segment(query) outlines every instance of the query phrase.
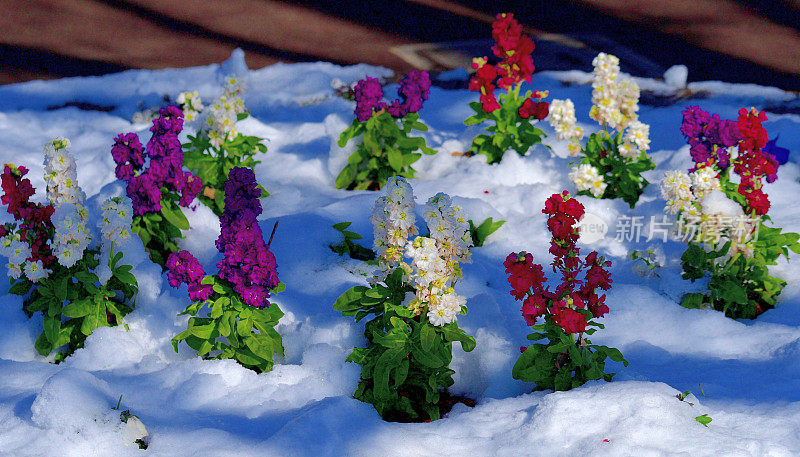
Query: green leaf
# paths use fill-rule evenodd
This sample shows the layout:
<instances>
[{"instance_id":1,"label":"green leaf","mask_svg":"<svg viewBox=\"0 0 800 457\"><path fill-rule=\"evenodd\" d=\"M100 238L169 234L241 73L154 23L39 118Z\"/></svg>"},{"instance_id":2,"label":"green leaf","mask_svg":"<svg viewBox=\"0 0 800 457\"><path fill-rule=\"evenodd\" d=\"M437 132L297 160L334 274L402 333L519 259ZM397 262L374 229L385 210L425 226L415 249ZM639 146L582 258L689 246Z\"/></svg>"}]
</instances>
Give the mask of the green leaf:
<instances>
[{"instance_id":1,"label":"green leaf","mask_svg":"<svg viewBox=\"0 0 800 457\"><path fill-rule=\"evenodd\" d=\"M172 209L169 205L163 204L160 212L169 223L178 228L183 230L187 230L190 228L189 223L186 217L180 209Z\"/></svg>"},{"instance_id":2,"label":"green leaf","mask_svg":"<svg viewBox=\"0 0 800 457\"><path fill-rule=\"evenodd\" d=\"M38 353L43 356L47 356L51 353L53 349L53 345L48 339L44 332L39 335L39 336L35 342L34 346L37 352Z\"/></svg>"},{"instance_id":3,"label":"green leaf","mask_svg":"<svg viewBox=\"0 0 800 457\"><path fill-rule=\"evenodd\" d=\"M434 342L436 336L436 332L431 325L422 322L420 332L420 341L423 351L429 352L432 350Z\"/></svg>"},{"instance_id":4,"label":"green leaf","mask_svg":"<svg viewBox=\"0 0 800 457\"><path fill-rule=\"evenodd\" d=\"M96 329L102 326L108 326L106 312L106 308L104 304L99 304L95 303L92 312L83 318L80 330L82 334L88 336Z\"/></svg>"},{"instance_id":5,"label":"green leaf","mask_svg":"<svg viewBox=\"0 0 800 457\"><path fill-rule=\"evenodd\" d=\"M709 414L705 414L698 416L694 419L706 427L708 427L708 425L712 420L713 419L707 415Z\"/></svg>"},{"instance_id":6,"label":"green leaf","mask_svg":"<svg viewBox=\"0 0 800 457\"><path fill-rule=\"evenodd\" d=\"M82 298L84 299L75 300L71 302L64 306L61 312L66 316L70 318L80 318L88 315L92 312L94 308L94 304L91 300L87 298Z\"/></svg>"},{"instance_id":7,"label":"green leaf","mask_svg":"<svg viewBox=\"0 0 800 457\"><path fill-rule=\"evenodd\" d=\"M335 181L335 188L340 189L345 189L349 187L351 183L355 180L356 168L353 164L349 164L340 172Z\"/></svg>"},{"instance_id":8,"label":"green leaf","mask_svg":"<svg viewBox=\"0 0 800 457\"><path fill-rule=\"evenodd\" d=\"M29 281L24 279L20 279L15 282L9 289L9 293L21 296L26 295L33 285L33 283Z\"/></svg>"}]
</instances>

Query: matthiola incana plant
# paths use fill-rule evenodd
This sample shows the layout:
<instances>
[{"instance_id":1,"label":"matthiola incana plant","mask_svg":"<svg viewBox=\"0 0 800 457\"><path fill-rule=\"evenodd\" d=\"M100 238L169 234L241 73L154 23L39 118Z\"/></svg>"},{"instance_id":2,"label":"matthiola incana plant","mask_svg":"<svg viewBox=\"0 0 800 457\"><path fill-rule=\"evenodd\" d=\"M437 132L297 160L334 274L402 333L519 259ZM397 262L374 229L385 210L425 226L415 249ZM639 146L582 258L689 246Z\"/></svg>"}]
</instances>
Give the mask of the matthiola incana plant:
<instances>
[{"instance_id":1,"label":"matthiola incana plant","mask_svg":"<svg viewBox=\"0 0 800 457\"><path fill-rule=\"evenodd\" d=\"M36 312L42 312L44 330L35 343L36 352L46 357L57 349L55 361L59 362L82 346L86 338L98 327L118 325L131 310L138 289L136 279L130 272L132 267L122 263L122 246L131 239L131 204L129 199L113 199L104 203L99 242L92 243L88 212L84 204L85 196L78 184L75 162L69 151L69 141L59 137L46 145L44 164L47 204L40 204L29 201L35 191L26 175L28 171L25 167L6 164L1 176L3 192L2 201L17 222L0 227L0 253L9 259L8 272L11 277L11 293L24 296L23 309L30 318ZM114 211L106 211L110 204Z\"/></svg>"},{"instance_id":2,"label":"matthiola incana plant","mask_svg":"<svg viewBox=\"0 0 800 457\"><path fill-rule=\"evenodd\" d=\"M762 124L767 115L754 109L741 109L737 121L723 120L695 106L689 106L683 112L682 132L691 146L690 153L695 164L687 175L681 171L668 172L661 185L662 195L667 201L666 212L678 215L679 235L689 244L681 259L684 277L693 281L709 276L707 292L685 294L682 305L692 308L714 308L733 318L754 318L774 306L786 282L770 275L768 268L782 255L788 258L788 251L800 252L799 235L794 233L782 233L780 228L768 227L770 202L763 190L762 178L771 183L776 180L779 163L767 148L768 136ZM732 180L731 170L738 176L737 183Z\"/></svg>"},{"instance_id":3,"label":"matthiola incana plant","mask_svg":"<svg viewBox=\"0 0 800 457\"><path fill-rule=\"evenodd\" d=\"M183 169L184 157L178 137L183 127L183 112L172 105L162 109L150 129L152 136L144 149L136 133L121 134L116 137L111 153L117 165L115 171L116 177L127 183L127 195L132 199L134 212L133 230L141 239L151 259L164 268L167 257L178 249L175 239L183 237L181 231L189 229L189 223L179 206L188 207L203 187L202 179Z\"/></svg>"},{"instance_id":4,"label":"matthiola incana plant","mask_svg":"<svg viewBox=\"0 0 800 457\"><path fill-rule=\"evenodd\" d=\"M474 349L476 341L457 326L456 317L467 312L465 297L455 294L455 284L462 274L458 263L470 261L471 238L468 225L460 207L451 205L451 199L445 194L437 194L429 200L423 211L429 234L425 236L417 236L414 211L415 206L412 188L404 178L395 177L388 179L384 195L378 198L373 210L374 244L380 269L368 286L357 286L347 291L336 300L333 308L347 316L355 316L356 322L372 315L365 326L366 348L355 348L347 360L362 365L361 378L354 398L373 404L380 415L388 421L437 420L443 412L446 389L453 384L451 363L453 342L458 340L465 352Z\"/></svg>"},{"instance_id":5,"label":"matthiola incana plant","mask_svg":"<svg viewBox=\"0 0 800 457\"><path fill-rule=\"evenodd\" d=\"M654 169L655 165L647 154L649 147L649 126L638 120L639 87L632 79L621 77L618 58L601 52L593 61L594 68L592 106L589 115L602 126L603 130L590 135L583 148L579 143L585 134L576 124L575 109L571 100L552 100L548 121L560 140L570 140L568 148L570 155L578 156L580 152L584 156L573 163L569 177L578 189L578 194L607 199L621 198L633 208L644 189L650 183L640 175L646 171Z\"/></svg>"},{"instance_id":6,"label":"matthiola incana plant","mask_svg":"<svg viewBox=\"0 0 800 457\"><path fill-rule=\"evenodd\" d=\"M244 135L236 129L236 123L248 117L249 113L245 107L241 96L243 89L242 82L232 77L227 79L222 95L212 104L206 107L196 92L184 92L179 95L177 101L183 109L184 118L187 123L205 117L204 122L199 127L196 134L188 136L189 141L183 145L184 165L201 179L205 187L199 197L200 201L213 210L217 216L221 216L224 206L224 192L223 188L230 170L236 167L254 168L259 162L253 158L258 153L264 153L268 150L261 137ZM267 196L267 192L262 190L262 196Z\"/></svg>"},{"instance_id":7,"label":"matthiola incana plant","mask_svg":"<svg viewBox=\"0 0 800 457\"><path fill-rule=\"evenodd\" d=\"M534 49L534 44L530 37L523 34L521 25L513 18L513 14L499 14L492 25L492 34L496 43L492 48L493 53L501 61L495 65L489 64L485 57L473 59L472 67L477 70L469 83L469 89L480 93L479 102L471 102L470 107L476 112L465 121L466 126L486 122L492 124L485 128L490 134L477 136L473 141L467 155L485 155L489 164L499 163L507 149L514 149L520 156L525 155L534 144L540 143L545 134L533 124L547 117L549 108L548 103L541 100L548 96L548 92L533 91L520 95L520 88L523 81L530 82L534 67L531 55ZM494 91L499 88L506 91L497 98Z\"/></svg>"},{"instance_id":8,"label":"matthiola incana plant","mask_svg":"<svg viewBox=\"0 0 800 457\"><path fill-rule=\"evenodd\" d=\"M231 170L224 188L225 193L224 212L220 219L221 233L215 244L224 257L217 265L218 274L207 276L202 266L188 250L171 253L167 260L168 282L175 288L186 282L191 303L182 313L190 315L187 329L173 338L172 345L177 353L179 341L184 341L202 357L212 359L234 359L241 364L258 372L269 372L274 364L273 353L284 354L282 339L274 328L283 314L277 305L269 301L270 293L281 291L285 287L279 282L275 258L265 243L257 219L262 210L259 200L260 192L252 169L236 167Z\"/></svg>"},{"instance_id":9,"label":"matthiola incana plant","mask_svg":"<svg viewBox=\"0 0 800 457\"><path fill-rule=\"evenodd\" d=\"M602 379L610 381L614 374L604 372L606 358L628 365L619 350L591 343L587 337L605 326L593 320L605 315L609 310L601 291L609 290L612 282L608 268L612 264L593 251L581 260L579 249L575 244L579 238L577 224L584 214L584 206L565 192L547 198L543 212L548 216L547 225L552 234L550 252L554 257L552 268L561 275L561 282L554 290L547 285L542 265L534 264L532 254L523 252L509 254L504 264L509 275L508 281L512 288L511 295L523 302L522 313L526 323L535 331L527 337L533 341L545 341L521 348L522 353L513 368L513 378L534 383L537 389L567 390L582 385L588 381Z\"/></svg>"},{"instance_id":10,"label":"matthiola incana plant","mask_svg":"<svg viewBox=\"0 0 800 457\"><path fill-rule=\"evenodd\" d=\"M380 82L375 78L367 77L357 83L354 90L356 103L355 118L352 123L340 136L338 144L342 148L352 139L357 137L360 141L356 150L349 157L346 165L335 180L335 187L339 189L378 190L385 184L388 178L396 175L411 178L415 177L415 171L412 165L422 156L417 150L429 155L437 153L427 146L423 137L409 137L412 130L427 131L428 127L419 120L418 112L428 98L431 83L427 71L413 70L401 81L398 93L401 99L397 99L388 104L383 100L384 94Z\"/></svg>"}]
</instances>

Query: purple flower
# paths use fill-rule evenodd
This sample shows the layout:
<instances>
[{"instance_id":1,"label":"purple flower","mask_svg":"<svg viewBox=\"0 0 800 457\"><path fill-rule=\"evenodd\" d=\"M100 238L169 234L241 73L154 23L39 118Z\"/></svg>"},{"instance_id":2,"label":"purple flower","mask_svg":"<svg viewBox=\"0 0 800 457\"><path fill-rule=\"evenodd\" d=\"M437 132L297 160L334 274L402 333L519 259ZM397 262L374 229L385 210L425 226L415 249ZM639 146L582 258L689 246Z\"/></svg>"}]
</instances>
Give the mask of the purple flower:
<instances>
[{"instance_id":1,"label":"purple flower","mask_svg":"<svg viewBox=\"0 0 800 457\"><path fill-rule=\"evenodd\" d=\"M182 160L182 147L176 133L155 133L147 143L147 149L148 153L151 158L157 158L170 157L181 153L181 162Z\"/></svg>"},{"instance_id":2,"label":"purple flower","mask_svg":"<svg viewBox=\"0 0 800 457\"><path fill-rule=\"evenodd\" d=\"M730 166L730 157L728 148L738 145L741 138L737 123L729 120L723 120L716 114L712 115L696 106L688 106L682 113L683 117L681 131L687 139L688 143L691 147L690 151L693 161L697 164L703 164L715 158L717 164L723 171ZM696 167L689 170L694 171Z\"/></svg>"},{"instance_id":3,"label":"purple flower","mask_svg":"<svg viewBox=\"0 0 800 457\"><path fill-rule=\"evenodd\" d=\"M153 125L150 129L154 136L159 136L168 133L176 135L182 131L183 125L183 113L181 109L175 106L168 106L163 108L159 112L159 116L153 121Z\"/></svg>"},{"instance_id":4,"label":"purple flower","mask_svg":"<svg viewBox=\"0 0 800 457\"><path fill-rule=\"evenodd\" d=\"M203 186L203 182L201 178L195 176L189 172L183 172L181 176L179 185L177 187L178 191L182 193L179 202L180 206L188 207L195 198L200 192Z\"/></svg>"},{"instance_id":5,"label":"purple flower","mask_svg":"<svg viewBox=\"0 0 800 457\"><path fill-rule=\"evenodd\" d=\"M355 114L359 121L364 122L371 118L374 111L379 111L387 106L382 102L383 94L383 90L377 78L366 77L357 83L354 89L354 96L356 104Z\"/></svg>"},{"instance_id":6,"label":"purple flower","mask_svg":"<svg viewBox=\"0 0 800 457\"><path fill-rule=\"evenodd\" d=\"M225 185L225 207L220 220L221 232L216 242L217 249L225 256L217 265L219 269L219 277L230 282L235 292L241 296L243 302L251 306L262 308L269 305L269 291L278 285L277 265L274 256L266 245L256 217L263 211L259 201L260 193L252 169L237 167L230 171L228 180Z\"/></svg>"},{"instance_id":7,"label":"purple flower","mask_svg":"<svg viewBox=\"0 0 800 457\"><path fill-rule=\"evenodd\" d=\"M192 254L185 250L170 253L166 265L168 271L167 276L169 284L173 287L178 288L183 282L188 285L190 299L197 301L207 299L211 296L213 289L211 285L201 284L201 282L205 276L205 272L202 266Z\"/></svg>"},{"instance_id":8,"label":"purple flower","mask_svg":"<svg viewBox=\"0 0 800 457\"><path fill-rule=\"evenodd\" d=\"M111 150L112 157L117 165L115 170L115 174L118 179L126 181L130 180L135 174L144 165L145 159L145 153L137 135L135 133L119 134L115 139L115 142Z\"/></svg>"},{"instance_id":9,"label":"purple flower","mask_svg":"<svg viewBox=\"0 0 800 457\"><path fill-rule=\"evenodd\" d=\"M149 174L132 177L128 182L127 191L128 196L132 199L132 204L134 211L134 215L139 216L149 212L161 211L161 193L160 189Z\"/></svg>"}]
</instances>

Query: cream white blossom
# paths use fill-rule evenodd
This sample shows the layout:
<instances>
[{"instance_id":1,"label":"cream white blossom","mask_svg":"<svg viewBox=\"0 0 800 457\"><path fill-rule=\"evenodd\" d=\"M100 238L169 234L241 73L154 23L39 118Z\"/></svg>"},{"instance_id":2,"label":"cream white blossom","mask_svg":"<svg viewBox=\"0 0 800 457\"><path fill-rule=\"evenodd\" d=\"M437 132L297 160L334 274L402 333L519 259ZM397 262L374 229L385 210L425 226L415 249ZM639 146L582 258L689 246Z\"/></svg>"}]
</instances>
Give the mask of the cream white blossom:
<instances>
[{"instance_id":1,"label":"cream white blossom","mask_svg":"<svg viewBox=\"0 0 800 457\"><path fill-rule=\"evenodd\" d=\"M569 175L570 180L574 183L579 191L589 191L593 196L598 197L603 194L607 186L599 172L595 167L589 164L581 164L576 167L573 167Z\"/></svg>"},{"instance_id":2,"label":"cream white blossom","mask_svg":"<svg viewBox=\"0 0 800 457\"><path fill-rule=\"evenodd\" d=\"M43 279L47 278L51 270L45 269L41 260L37 260L35 261L29 261L25 263L23 271L24 271L25 275L31 282L36 283Z\"/></svg>"},{"instance_id":3,"label":"cream white blossom","mask_svg":"<svg viewBox=\"0 0 800 457\"><path fill-rule=\"evenodd\" d=\"M432 325L440 326L454 321L466 299L455 294L452 286L462 274L458 263L470 261L469 249L472 245L467 218L460 206L452 205L452 200L448 195L441 193L430 198L424 208L423 216L428 228L429 236L416 236L413 189L405 178L393 177L388 180L382 196L377 199L371 218L374 231L374 245L381 269L372 281L378 282L394 269L401 268L404 273L404 280L414 288L413 295L407 295L402 305L420 315L424 310Z\"/></svg>"},{"instance_id":4,"label":"cream white blossom","mask_svg":"<svg viewBox=\"0 0 800 457\"><path fill-rule=\"evenodd\" d=\"M204 130L213 146L218 147L225 142L233 139L239 133L236 129L237 116L246 111L241 95L244 91L242 83L234 77L230 77L226 81L223 93L220 98L210 105L204 113L207 112L206 123Z\"/></svg>"},{"instance_id":5,"label":"cream white blossom","mask_svg":"<svg viewBox=\"0 0 800 457\"><path fill-rule=\"evenodd\" d=\"M549 124L554 128L558 139L562 140L571 139L579 140L583 138L584 133L582 128L576 125L577 121L575 114L575 110L573 102L569 99L563 100L555 99L550 103L549 114L547 119Z\"/></svg>"},{"instance_id":6,"label":"cream white blossom","mask_svg":"<svg viewBox=\"0 0 800 457\"><path fill-rule=\"evenodd\" d=\"M75 160L69 151L70 143L67 139L60 137L49 142L44 149L45 156L44 161L44 179L46 184L47 200L55 206L65 203L82 203L85 199L85 195L78 184Z\"/></svg>"},{"instance_id":7,"label":"cream white blossom","mask_svg":"<svg viewBox=\"0 0 800 457\"><path fill-rule=\"evenodd\" d=\"M196 91L191 92L187 91L179 94L176 100L181 107L183 111L185 121L188 122L194 121L202 111L204 107L202 100Z\"/></svg>"},{"instance_id":8,"label":"cream white blossom","mask_svg":"<svg viewBox=\"0 0 800 457\"><path fill-rule=\"evenodd\" d=\"M646 151L650 149L649 126L637 120L632 122L627 126L624 138L626 142L632 143L637 147L639 151Z\"/></svg>"},{"instance_id":9,"label":"cream white blossom","mask_svg":"<svg viewBox=\"0 0 800 457\"><path fill-rule=\"evenodd\" d=\"M88 218L83 207L78 204L64 203L57 207L51 217L55 230L53 239L50 243L54 254L60 264L68 268L74 266L82 257L91 240L90 234L86 226Z\"/></svg>"}]
</instances>

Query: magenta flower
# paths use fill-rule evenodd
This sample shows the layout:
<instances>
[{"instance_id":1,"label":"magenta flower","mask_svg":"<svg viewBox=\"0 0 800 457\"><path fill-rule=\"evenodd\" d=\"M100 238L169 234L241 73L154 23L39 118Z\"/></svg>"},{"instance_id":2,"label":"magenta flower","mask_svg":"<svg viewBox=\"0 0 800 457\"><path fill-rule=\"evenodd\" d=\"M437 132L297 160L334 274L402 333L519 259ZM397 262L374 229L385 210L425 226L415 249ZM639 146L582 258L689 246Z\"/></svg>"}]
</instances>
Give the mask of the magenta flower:
<instances>
[{"instance_id":1,"label":"magenta flower","mask_svg":"<svg viewBox=\"0 0 800 457\"><path fill-rule=\"evenodd\" d=\"M241 296L243 302L257 308L269 306L269 291L279 284L276 259L266 245L256 217L263 212L259 201L260 191L256 183L254 173L251 169L238 167L232 169L225 185L225 208L220 219L221 233L216 242L217 249L225 256L217 265L219 269L219 277L230 282L235 292Z\"/></svg>"}]
</instances>

